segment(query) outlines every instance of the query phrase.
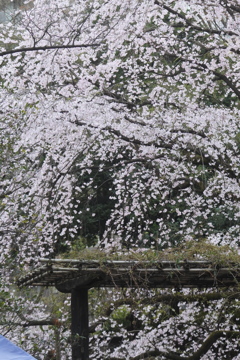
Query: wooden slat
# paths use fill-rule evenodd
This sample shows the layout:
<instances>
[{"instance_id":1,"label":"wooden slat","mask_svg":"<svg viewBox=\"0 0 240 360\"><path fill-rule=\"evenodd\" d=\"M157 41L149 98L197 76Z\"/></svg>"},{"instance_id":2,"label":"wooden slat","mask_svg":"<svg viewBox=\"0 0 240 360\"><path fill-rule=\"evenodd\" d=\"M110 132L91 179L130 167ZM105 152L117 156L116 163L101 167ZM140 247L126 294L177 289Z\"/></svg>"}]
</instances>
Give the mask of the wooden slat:
<instances>
[{"instance_id":1,"label":"wooden slat","mask_svg":"<svg viewBox=\"0 0 240 360\"><path fill-rule=\"evenodd\" d=\"M18 280L19 286L45 286L56 286L67 292L76 286L81 287L121 286L130 287L144 286L155 287L172 287L178 283L183 287L194 287L203 286L207 287L220 286L236 286L236 281L240 281L240 270L234 263L232 266L224 267L217 266L209 261L198 260L194 261L180 261L176 262L172 261L143 261L108 261L65 259L40 259L44 265L25 275Z\"/></svg>"}]
</instances>

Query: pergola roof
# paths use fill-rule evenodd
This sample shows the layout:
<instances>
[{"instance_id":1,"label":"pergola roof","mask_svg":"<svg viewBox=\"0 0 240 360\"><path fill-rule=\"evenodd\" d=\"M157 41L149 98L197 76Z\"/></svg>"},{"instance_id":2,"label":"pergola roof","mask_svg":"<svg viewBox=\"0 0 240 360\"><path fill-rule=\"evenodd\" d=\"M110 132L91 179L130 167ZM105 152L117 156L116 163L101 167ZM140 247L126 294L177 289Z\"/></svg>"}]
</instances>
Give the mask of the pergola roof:
<instances>
[{"instance_id":1,"label":"pergola roof","mask_svg":"<svg viewBox=\"0 0 240 360\"><path fill-rule=\"evenodd\" d=\"M176 288L189 287L187 288L225 287L236 286L240 279L240 269L234 264L228 265L228 267L217 265L209 261L202 260L190 261L170 261L166 260L152 261L112 260L98 261L100 260L40 259L41 265L18 280L18 286L55 286L60 292L70 292L77 287L81 288L104 287L132 287L139 288L143 287L154 288Z\"/></svg>"}]
</instances>

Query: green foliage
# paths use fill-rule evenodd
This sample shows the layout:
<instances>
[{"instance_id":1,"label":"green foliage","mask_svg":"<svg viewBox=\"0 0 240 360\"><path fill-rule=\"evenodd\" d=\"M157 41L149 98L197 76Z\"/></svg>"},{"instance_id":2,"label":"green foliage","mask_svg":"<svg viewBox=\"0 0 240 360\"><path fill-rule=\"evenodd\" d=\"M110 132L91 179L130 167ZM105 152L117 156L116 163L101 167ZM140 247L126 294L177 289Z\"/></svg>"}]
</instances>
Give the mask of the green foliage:
<instances>
[{"instance_id":1,"label":"green foliage","mask_svg":"<svg viewBox=\"0 0 240 360\"><path fill-rule=\"evenodd\" d=\"M233 323L238 325L239 327L240 323L240 301L235 301L232 305L229 310L229 313L232 314L231 321Z\"/></svg>"},{"instance_id":2,"label":"green foliage","mask_svg":"<svg viewBox=\"0 0 240 360\"><path fill-rule=\"evenodd\" d=\"M131 313L131 309L127 306L125 305L123 305L119 307L112 312L109 318L104 324L104 329L107 331L113 330L116 331L120 329L121 328L126 328L130 327L131 323L129 317Z\"/></svg>"},{"instance_id":3,"label":"green foliage","mask_svg":"<svg viewBox=\"0 0 240 360\"><path fill-rule=\"evenodd\" d=\"M236 143L239 150L240 150L240 132L239 132L235 135L235 139L234 139Z\"/></svg>"},{"instance_id":4,"label":"green foliage","mask_svg":"<svg viewBox=\"0 0 240 360\"><path fill-rule=\"evenodd\" d=\"M167 250L160 251L149 249L145 249L140 251L134 248L124 251L116 251L106 252L103 250L95 248L94 249L72 250L64 254L64 258L90 260L97 260L103 263L107 260L123 260L147 261L150 263L156 261L171 260L169 261L192 260L199 260L199 259L212 261L211 262L216 265L227 265L232 264L236 266L240 263L240 256L235 248L225 245L219 246L210 243L203 238L201 239L194 239L178 246L166 249Z\"/></svg>"}]
</instances>

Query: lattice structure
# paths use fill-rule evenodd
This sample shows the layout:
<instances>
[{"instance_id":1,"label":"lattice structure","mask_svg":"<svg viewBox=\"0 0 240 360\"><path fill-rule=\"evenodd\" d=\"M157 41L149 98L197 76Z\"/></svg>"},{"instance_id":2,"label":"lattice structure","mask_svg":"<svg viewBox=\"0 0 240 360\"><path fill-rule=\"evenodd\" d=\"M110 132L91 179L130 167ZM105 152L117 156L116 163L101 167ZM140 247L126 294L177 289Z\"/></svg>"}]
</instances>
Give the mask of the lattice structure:
<instances>
[{"instance_id":1,"label":"lattice structure","mask_svg":"<svg viewBox=\"0 0 240 360\"><path fill-rule=\"evenodd\" d=\"M240 281L240 265L231 263L226 266L217 265L209 261L200 260L190 261L170 261L166 260L150 261L118 260L87 260L53 259L40 259L41 265L18 280L18 286L54 286L60 291L66 293L71 293L72 335L74 339L80 339L72 342L72 360L89 360L89 354L88 304L88 289L94 287L118 287L151 288L175 288L179 289L183 287L206 288L236 286Z\"/></svg>"},{"instance_id":2,"label":"lattice structure","mask_svg":"<svg viewBox=\"0 0 240 360\"><path fill-rule=\"evenodd\" d=\"M104 261L92 260L40 259L43 265L18 280L18 286L32 285L33 286L56 286L60 292L71 292L73 288L80 287L90 288L95 287L141 287L156 288L209 287L226 287L236 285L240 280L240 268L233 264L227 267L214 264L209 261L205 261L201 260L197 261L168 261L164 260L154 261L138 261L128 260L124 261L108 260Z\"/></svg>"}]
</instances>

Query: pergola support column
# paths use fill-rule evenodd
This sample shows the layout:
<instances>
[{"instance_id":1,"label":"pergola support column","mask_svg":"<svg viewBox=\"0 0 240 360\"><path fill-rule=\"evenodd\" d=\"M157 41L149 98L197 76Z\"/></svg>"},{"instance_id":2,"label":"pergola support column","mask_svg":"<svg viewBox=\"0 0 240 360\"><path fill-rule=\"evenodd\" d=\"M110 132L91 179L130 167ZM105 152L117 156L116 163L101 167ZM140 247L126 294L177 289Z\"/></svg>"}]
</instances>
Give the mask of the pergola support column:
<instances>
[{"instance_id":1,"label":"pergola support column","mask_svg":"<svg viewBox=\"0 0 240 360\"><path fill-rule=\"evenodd\" d=\"M82 288L78 287L73 289L71 293L71 306L72 328L71 327L72 335L72 360L89 360L89 326L88 321L89 323L88 316L88 288Z\"/></svg>"}]
</instances>

